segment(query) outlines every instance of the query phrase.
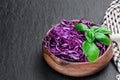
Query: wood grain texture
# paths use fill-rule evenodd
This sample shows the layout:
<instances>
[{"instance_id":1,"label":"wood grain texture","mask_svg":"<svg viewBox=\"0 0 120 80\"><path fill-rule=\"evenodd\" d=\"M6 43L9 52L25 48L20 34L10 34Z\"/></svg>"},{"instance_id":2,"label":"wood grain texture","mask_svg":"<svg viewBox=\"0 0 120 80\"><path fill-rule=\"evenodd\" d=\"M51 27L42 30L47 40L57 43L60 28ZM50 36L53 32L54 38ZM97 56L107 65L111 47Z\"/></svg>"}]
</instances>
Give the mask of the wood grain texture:
<instances>
[{"instance_id":1,"label":"wood grain texture","mask_svg":"<svg viewBox=\"0 0 120 80\"><path fill-rule=\"evenodd\" d=\"M45 62L42 55L42 49L41 51L42 45L42 40L45 35L45 33L50 29L52 24L53 25L59 22L63 18L71 20L72 19L78 19L82 17L86 17L87 19L101 24L102 22L105 11L110 3L113 1L111 0L0 0L0 80L115 80L115 75L118 74L112 62L103 70L99 73L93 76L82 78L75 78L62 75L51 69Z\"/></svg>"}]
</instances>

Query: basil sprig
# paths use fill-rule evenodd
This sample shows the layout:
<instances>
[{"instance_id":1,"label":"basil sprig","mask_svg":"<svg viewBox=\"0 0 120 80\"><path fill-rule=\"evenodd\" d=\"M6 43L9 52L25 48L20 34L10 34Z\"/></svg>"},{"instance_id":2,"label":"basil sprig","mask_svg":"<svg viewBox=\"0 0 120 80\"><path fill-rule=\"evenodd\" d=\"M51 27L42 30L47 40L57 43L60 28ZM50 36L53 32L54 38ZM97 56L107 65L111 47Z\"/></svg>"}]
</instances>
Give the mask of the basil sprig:
<instances>
[{"instance_id":1,"label":"basil sprig","mask_svg":"<svg viewBox=\"0 0 120 80\"><path fill-rule=\"evenodd\" d=\"M85 54L85 55L90 62L95 62L99 55L99 50L97 46L96 47L95 43L91 42L90 44L90 42L86 40L85 42L84 40L82 47L84 48L82 48Z\"/></svg>"},{"instance_id":2,"label":"basil sprig","mask_svg":"<svg viewBox=\"0 0 120 80\"><path fill-rule=\"evenodd\" d=\"M76 25L75 24L75 28L80 31L82 32L86 32L85 33L86 40L85 40L82 45L82 49L85 55L90 62L96 62L96 61L99 56L99 54L100 50L99 49L94 42L95 39L101 43L108 46L110 45L110 40L108 36L105 35L107 34L111 34L111 32L105 28L96 26L93 26L89 29L85 24L81 23L80 23Z\"/></svg>"}]
</instances>

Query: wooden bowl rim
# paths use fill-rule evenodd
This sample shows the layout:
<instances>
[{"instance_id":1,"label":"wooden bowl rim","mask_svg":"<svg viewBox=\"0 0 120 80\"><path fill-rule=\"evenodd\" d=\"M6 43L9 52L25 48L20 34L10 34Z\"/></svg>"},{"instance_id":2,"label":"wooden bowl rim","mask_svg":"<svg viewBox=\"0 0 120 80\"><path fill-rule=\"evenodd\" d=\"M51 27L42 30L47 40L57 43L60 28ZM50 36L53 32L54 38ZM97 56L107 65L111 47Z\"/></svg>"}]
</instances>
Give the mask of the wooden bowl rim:
<instances>
[{"instance_id":1,"label":"wooden bowl rim","mask_svg":"<svg viewBox=\"0 0 120 80\"><path fill-rule=\"evenodd\" d=\"M75 64L93 64L99 61L101 58L102 60L102 56L103 58L107 53L110 48L111 48L112 44L111 38L109 36L110 40L110 44L107 48L105 52L100 56L99 57L96 61L96 62L92 62L94 63L87 61L89 62L72 62L66 61L60 58L55 56L54 54L50 52L48 48L47 48L43 45L41 46L47 50L47 51L52 57L53 59L53 57L58 59L66 63ZM54 27L50 28L46 34L46 35L45 38L53 28ZM80 21L78 20L69 20L74 22L76 21ZM58 24L54 25L56 26L60 24L59 22Z\"/></svg>"}]
</instances>

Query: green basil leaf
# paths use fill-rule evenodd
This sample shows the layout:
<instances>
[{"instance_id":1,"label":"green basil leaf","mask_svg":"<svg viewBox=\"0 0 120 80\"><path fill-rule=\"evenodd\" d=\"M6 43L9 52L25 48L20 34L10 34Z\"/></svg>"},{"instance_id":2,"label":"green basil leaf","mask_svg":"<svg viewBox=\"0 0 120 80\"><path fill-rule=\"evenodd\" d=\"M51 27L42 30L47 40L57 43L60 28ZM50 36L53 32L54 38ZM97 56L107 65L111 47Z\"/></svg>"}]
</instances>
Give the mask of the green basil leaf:
<instances>
[{"instance_id":1,"label":"green basil leaf","mask_svg":"<svg viewBox=\"0 0 120 80\"><path fill-rule=\"evenodd\" d=\"M110 44L110 40L107 36L102 33L95 33L95 36L96 40L97 40L103 44L104 44L108 46Z\"/></svg>"},{"instance_id":2,"label":"green basil leaf","mask_svg":"<svg viewBox=\"0 0 120 80\"><path fill-rule=\"evenodd\" d=\"M92 31L97 32L99 29L100 28L96 26L92 26L91 29Z\"/></svg>"},{"instance_id":3,"label":"green basil leaf","mask_svg":"<svg viewBox=\"0 0 120 80\"><path fill-rule=\"evenodd\" d=\"M107 34L111 34L111 32L106 28L101 27L99 30L100 33Z\"/></svg>"},{"instance_id":4,"label":"green basil leaf","mask_svg":"<svg viewBox=\"0 0 120 80\"><path fill-rule=\"evenodd\" d=\"M80 23L76 25L75 28L80 31L87 31L88 29L88 27L84 24Z\"/></svg>"},{"instance_id":5,"label":"green basil leaf","mask_svg":"<svg viewBox=\"0 0 120 80\"><path fill-rule=\"evenodd\" d=\"M90 42L93 42L95 38L94 33L95 32L88 30L90 31L86 31L85 34L86 39Z\"/></svg>"},{"instance_id":6,"label":"green basil leaf","mask_svg":"<svg viewBox=\"0 0 120 80\"><path fill-rule=\"evenodd\" d=\"M98 47L92 42L91 44L90 42L86 40L87 41L84 41L82 45L82 49L85 55L90 62L95 62L99 56L99 51Z\"/></svg>"}]
</instances>

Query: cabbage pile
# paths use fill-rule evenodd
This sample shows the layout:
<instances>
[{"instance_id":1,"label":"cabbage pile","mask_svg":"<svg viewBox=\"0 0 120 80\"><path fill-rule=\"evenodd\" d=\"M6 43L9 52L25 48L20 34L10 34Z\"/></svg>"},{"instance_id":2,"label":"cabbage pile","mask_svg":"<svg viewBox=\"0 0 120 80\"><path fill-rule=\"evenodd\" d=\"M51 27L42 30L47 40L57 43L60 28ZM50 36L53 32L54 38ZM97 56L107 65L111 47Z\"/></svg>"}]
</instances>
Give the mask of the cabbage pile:
<instances>
[{"instance_id":1,"label":"cabbage pile","mask_svg":"<svg viewBox=\"0 0 120 80\"><path fill-rule=\"evenodd\" d=\"M44 44L46 48L48 48L49 51L57 57L61 58L63 60L71 62L86 62L88 61L84 54L82 50L82 44L86 39L84 33L79 31L74 28L75 25L79 23L83 23L83 24L87 25L88 28L92 27L90 26L94 26L99 25L92 22L87 21L83 19L73 22L74 21L65 20L65 19L61 21L59 25L56 25L52 27L52 31L51 29L50 31L44 39ZM107 47L108 46L106 46L95 40L96 41L94 41L97 46L98 47L100 51L99 56L100 56L106 51Z\"/></svg>"}]
</instances>

